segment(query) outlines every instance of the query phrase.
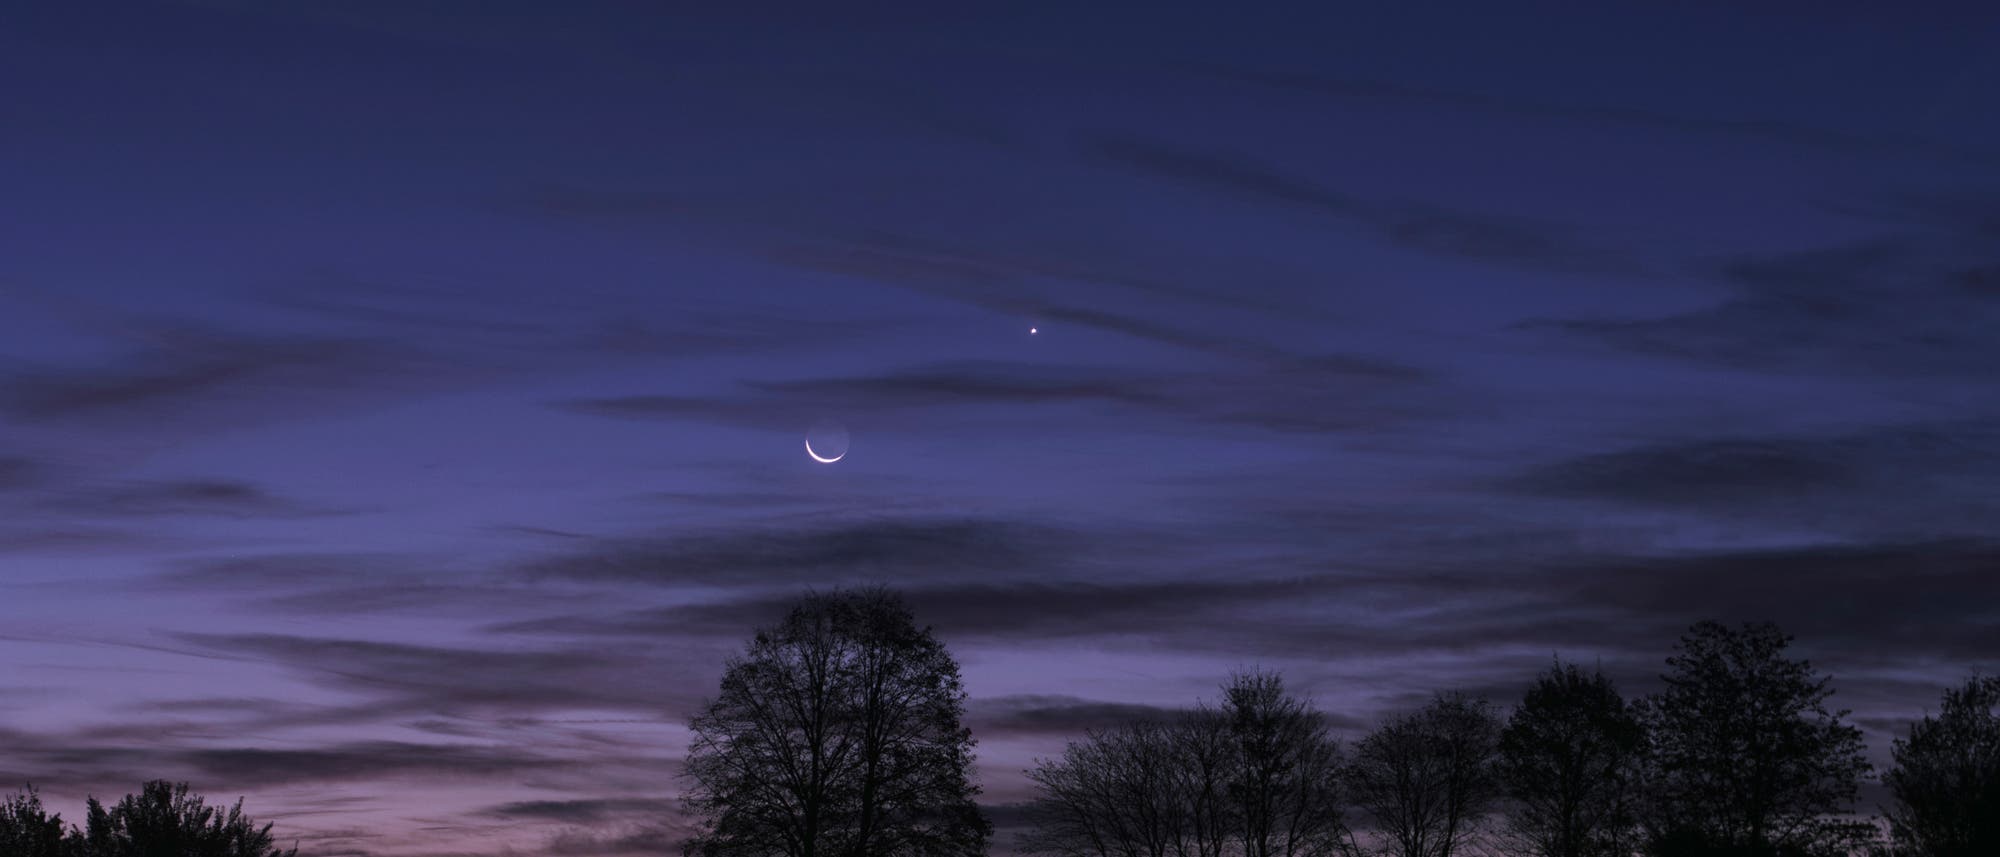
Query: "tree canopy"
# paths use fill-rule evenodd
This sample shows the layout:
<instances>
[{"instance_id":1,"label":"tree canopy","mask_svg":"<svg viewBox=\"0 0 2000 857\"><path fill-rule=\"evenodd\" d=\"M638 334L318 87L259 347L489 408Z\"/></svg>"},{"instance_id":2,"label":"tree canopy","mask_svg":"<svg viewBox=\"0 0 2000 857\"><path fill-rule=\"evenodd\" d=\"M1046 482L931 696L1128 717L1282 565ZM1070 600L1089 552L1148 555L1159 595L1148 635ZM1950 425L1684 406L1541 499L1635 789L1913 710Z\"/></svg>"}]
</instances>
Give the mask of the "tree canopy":
<instances>
[{"instance_id":1,"label":"tree canopy","mask_svg":"<svg viewBox=\"0 0 2000 857\"><path fill-rule=\"evenodd\" d=\"M689 723L695 737L687 760L688 802L700 828L685 850L700 857L783 854L792 857L946 857L983 854L991 830L974 801L979 791L970 778L974 741L962 722L965 696L956 662L928 628L919 628L901 598L883 589L869 589L808 596L776 626L757 632L744 654L728 663L717 696Z\"/></svg>"},{"instance_id":2,"label":"tree canopy","mask_svg":"<svg viewBox=\"0 0 2000 857\"><path fill-rule=\"evenodd\" d=\"M1832 681L1805 660L1786 657L1791 638L1768 622L1732 627L1704 621L1690 628L1667 661L1666 688L1640 705L1649 737L1645 787L1648 794L1645 817L1650 850L1659 855L1812 855L1849 853L1868 831L1848 819L1862 777L1870 771L1860 731L1844 721L1847 712L1828 709Z\"/></svg>"},{"instance_id":3,"label":"tree canopy","mask_svg":"<svg viewBox=\"0 0 2000 857\"><path fill-rule=\"evenodd\" d=\"M1323 716L1305 699L1287 692L1281 676L1273 672L1258 671L1236 675L1223 691L1221 715L1226 718L1234 746L1234 773L1228 785L1237 813L1243 854L1247 857L1322 857L1338 853L1344 836L1340 779L1343 762L1337 742L1330 735Z\"/></svg>"},{"instance_id":4,"label":"tree canopy","mask_svg":"<svg viewBox=\"0 0 2000 857\"><path fill-rule=\"evenodd\" d=\"M1393 717L1357 744L1347 779L1357 805L1371 817L1397 857L1449 857L1464 852L1499 793L1493 764L1500 723L1486 700L1455 692L1439 694L1421 710Z\"/></svg>"},{"instance_id":5,"label":"tree canopy","mask_svg":"<svg viewBox=\"0 0 2000 857\"><path fill-rule=\"evenodd\" d=\"M1141 721L1098 732L1069 743L1059 758L1040 762L1027 774L1037 788L1037 796L1026 808L1031 827L1020 842L1023 851L1055 857L1151 857L1156 854L1183 857L1222 857L1235 830L1234 807L1226 792L1231 769L1227 726L1215 717L1198 715L1168 723Z\"/></svg>"},{"instance_id":6,"label":"tree canopy","mask_svg":"<svg viewBox=\"0 0 2000 857\"><path fill-rule=\"evenodd\" d=\"M31 787L0 802L0 857L294 857L296 850L276 847L269 823L260 827L243 812L241 800L227 809L210 805L186 784L157 780L145 783L138 794L127 795L108 809L93 796L87 800L84 826L64 829L60 817L45 813L38 793Z\"/></svg>"},{"instance_id":7,"label":"tree canopy","mask_svg":"<svg viewBox=\"0 0 2000 857\"><path fill-rule=\"evenodd\" d=\"M1940 711L1912 723L1907 736L1894 742L1894 764L1884 777L1894 802L1887 812L1893 839L1899 851L1916 857L1969 857L2000 854L2000 677L1971 678L1963 686L1945 691Z\"/></svg>"},{"instance_id":8,"label":"tree canopy","mask_svg":"<svg viewBox=\"0 0 2000 857\"><path fill-rule=\"evenodd\" d=\"M1636 785L1645 732L1636 715L1609 677L1600 672L1584 673L1573 664L1557 663L1537 678L1511 716L1500 737L1498 773L1510 800L1506 813L1510 833L1524 853L1536 857L1621 857L1632 853L1634 843Z\"/></svg>"},{"instance_id":9,"label":"tree canopy","mask_svg":"<svg viewBox=\"0 0 2000 857\"><path fill-rule=\"evenodd\" d=\"M1096 732L1068 744L1059 759L1041 761L1028 773L1039 794L1027 807L1031 828L1021 839L1025 851L1062 857L1328 857L1342 853L1346 833L1340 792L1341 754L1320 713L1309 701L1287 692L1279 674L1259 671L1236 675L1226 684L1218 707L1204 705L1162 721L1139 721Z\"/></svg>"},{"instance_id":10,"label":"tree canopy","mask_svg":"<svg viewBox=\"0 0 2000 857\"><path fill-rule=\"evenodd\" d=\"M30 785L21 792L8 796L4 802L0 802L0 854L9 857L61 857L64 846L64 831L60 816L51 816L45 810L35 789Z\"/></svg>"}]
</instances>

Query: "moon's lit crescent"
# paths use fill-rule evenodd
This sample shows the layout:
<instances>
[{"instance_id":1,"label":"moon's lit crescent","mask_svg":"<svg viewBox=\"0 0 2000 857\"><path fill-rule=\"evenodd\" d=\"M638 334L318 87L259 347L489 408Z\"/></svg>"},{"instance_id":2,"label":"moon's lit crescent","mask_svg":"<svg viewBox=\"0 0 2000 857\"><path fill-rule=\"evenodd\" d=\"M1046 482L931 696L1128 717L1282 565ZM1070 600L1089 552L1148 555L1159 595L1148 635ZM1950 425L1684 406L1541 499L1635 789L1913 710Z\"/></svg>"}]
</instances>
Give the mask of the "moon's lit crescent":
<instances>
[{"instance_id":1,"label":"moon's lit crescent","mask_svg":"<svg viewBox=\"0 0 2000 857\"><path fill-rule=\"evenodd\" d=\"M845 457L845 452L833 457L823 457L814 451L810 442L810 438L805 439L805 447L808 455L816 461L823 463L834 463Z\"/></svg>"}]
</instances>

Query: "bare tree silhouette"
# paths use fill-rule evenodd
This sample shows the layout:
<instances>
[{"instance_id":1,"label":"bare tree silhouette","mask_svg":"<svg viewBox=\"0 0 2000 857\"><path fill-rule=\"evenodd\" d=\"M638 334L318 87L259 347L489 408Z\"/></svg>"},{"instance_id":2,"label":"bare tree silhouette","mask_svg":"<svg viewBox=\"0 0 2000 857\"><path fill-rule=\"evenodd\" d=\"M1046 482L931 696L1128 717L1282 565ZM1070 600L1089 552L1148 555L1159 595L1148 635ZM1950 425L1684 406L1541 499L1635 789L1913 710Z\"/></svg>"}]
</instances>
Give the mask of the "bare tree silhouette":
<instances>
[{"instance_id":1,"label":"bare tree silhouette","mask_svg":"<svg viewBox=\"0 0 2000 857\"><path fill-rule=\"evenodd\" d=\"M1027 774L1039 791L1027 809L1030 827L1019 842L1025 852L1065 857L1222 857L1234 828L1232 806L1226 793L1232 755L1225 723L1212 716L1198 714L1172 723L1138 722L1091 734L1067 745L1061 759L1042 761Z\"/></svg>"},{"instance_id":2,"label":"bare tree silhouette","mask_svg":"<svg viewBox=\"0 0 2000 857\"><path fill-rule=\"evenodd\" d=\"M158 780L145 783L138 794L126 796L108 810L93 797L88 800L84 829L72 832L70 843L72 857L294 857L297 849L285 850L274 847L270 824L259 827L243 813L241 800L227 810L207 805L203 797L192 792L187 784Z\"/></svg>"},{"instance_id":3,"label":"bare tree silhouette","mask_svg":"<svg viewBox=\"0 0 2000 857\"><path fill-rule=\"evenodd\" d=\"M1286 693L1281 675L1260 671L1236 675L1224 689L1221 714L1227 719L1236 750L1235 774L1230 780L1244 857L1321 857L1338 853L1344 840L1341 805L1342 762L1338 744L1330 735L1324 718L1308 701Z\"/></svg>"},{"instance_id":4,"label":"bare tree silhouette","mask_svg":"<svg viewBox=\"0 0 2000 857\"><path fill-rule=\"evenodd\" d=\"M1907 736L1894 743L1894 764L1884 777L1894 802L1887 813L1897 853L1920 857L1969 857L2000 854L2000 677L1975 678L1944 693L1941 710L1912 724Z\"/></svg>"},{"instance_id":5,"label":"bare tree silhouette","mask_svg":"<svg viewBox=\"0 0 2000 857\"><path fill-rule=\"evenodd\" d=\"M33 786L29 785L22 791L8 796L4 802L0 802L0 854L9 857L61 857L64 852L64 832L60 816L51 816L46 813Z\"/></svg>"},{"instance_id":6,"label":"bare tree silhouette","mask_svg":"<svg viewBox=\"0 0 2000 857\"><path fill-rule=\"evenodd\" d=\"M1737 629L1705 621L1687 631L1667 661L1666 688L1639 705L1649 736L1643 816L1651 853L1668 857L1683 855L1810 855L1850 853L1872 835L1872 827L1840 818L1851 810L1860 780L1869 771L1859 730L1842 721L1848 712L1827 709L1831 678L1816 674L1809 662L1784 656L1791 638L1769 623L1746 624Z\"/></svg>"},{"instance_id":7,"label":"bare tree silhouette","mask_svg":"<svg viewBox=\"0 0 2000 857\"><path fill-rule=\"evenodd\" d=\"M1536 678L1500 735L1498 773L1510 802L1505 812L1511 837L1524 854L1536 857L1619 857L1633 853L1636 837L1635 805L1638 765L1644 745L1644 730L1631 707L1603 672L1582 673L1574 664L1557 663Z\"/></svg>"},{"instance_id":8,"label":"bare tree silhouette","mask_svg":"<svg viewBox=\"0 0 2000 857\"><path fill-rule=\"evenodd\" d=\"M1341 853L1345 830L1341 817L1339 778L1342 771L1339 750L1321 715L1309 702L1286 692L1280 675L1253 671L1231 677L1216 708L1205 705L1165 722L1140 722L1089 735L1068 745L1061 759L1042 762L1028 773L1039 793L1028 809L1032 828L1021 840L1026 851L1067 857L1223 857L1323 857Z\"/></svg>"},{"instance_id":9,"label":"bare tree silhouette","mask_svg":"<svg viewBox=\"0 0 2000 857\"><path fill-rule=\"evenodd\" d=\"M695 736L686 765L689 803L701 827L685 851L699 857L782 854L791 857L945 857L982 854L991 829L974 802L978 791L969 778L974 740L961 724L965 697L956 663L928 628L919 629L902 599L882 588L807 596L778 626L757 632L744 655L728 663L717 697L690 724Z\"/></svg>"},{"instance_id":10,"label":"bare tree silhouette","mask_svg":"<svg viewBox=\"0 0 2000 857\"><path fill-rule=\"evenodd\" d=\"M1417 712L1392 718L1357 744L1347 778L1355 803L1371 817L1397 857L1451 857L1468 849L1499 794L1494 762L1500 723L1487 701L1459 693L1445 693Z\"/></svg>"},{"instance_id":11,"label":"bare tree silhouette","mask_svg":"<svg viewBox=\"0 0 2000 857\"><path fill-rule=\"evenodd\" d=\"M1225 854L1232 838L1238 834L1238 804L1230 800L1229 790L1238 769L1238 749L1231 732L1231 724L1217 712L1202 707L1182 717L1167 734L1176 771L1172 778L1172 792L1185 810L1190 840L1196 844L1195 850L1185 852L1185 857L1203 857Z\"/></svg>"}]
</instances>

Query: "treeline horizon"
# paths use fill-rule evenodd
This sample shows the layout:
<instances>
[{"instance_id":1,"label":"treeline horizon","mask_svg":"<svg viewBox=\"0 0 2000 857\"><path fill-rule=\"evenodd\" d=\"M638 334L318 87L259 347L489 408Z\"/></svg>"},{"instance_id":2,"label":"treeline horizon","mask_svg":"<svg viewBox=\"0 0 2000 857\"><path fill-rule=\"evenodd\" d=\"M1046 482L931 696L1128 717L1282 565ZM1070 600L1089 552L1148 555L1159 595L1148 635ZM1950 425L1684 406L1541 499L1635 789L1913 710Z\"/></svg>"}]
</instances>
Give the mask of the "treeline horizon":
<instances>
[{"instance_id":1,"label":"treeline horizon","mask_svg":"<svg viewBox=\"0 0 2000 857\"><path fill-rule=\"evenodd\" d=\"M1383 717L1373 730L1349 744L1333 735L1329 716L1272 670L1255 669L1230 675L1216 698L1179 711L1086 731L1025 772L1035 796L1016 808L1025 824L1014 844L1021 853L1078 857L2000 857L2000 678L1971 675L1895 739L1881 781L1890 800L1876 815L1858 806L1860 788L1875 772L1849 711L1830 708L1834 678L1788 652L1793 639L1771 622L1690 626L1667 655L1660 691L1628 699L1605 673L1553 658L1509 710L1462 690L1437 691L1424 705ZM879 587L808 594L727 663L715 697L688 722L694 737L683 769L684 801L696 829L680 849L688 857L975 857L992 848L993 828L972 776L974 734L963 724L967 697L955 658L894 591ZM155 779L108 808L90 796L81 827L48 813L31 783L0 802L0 857L295 857L268 823L260 827L236 805L211 806L186 783Z\"/></svg>"},{"instance_id":2,"label":"treeline horizon","mask_svg":"<svg viewBox=\"0 0 2000 857\"><path fill-rule=\"evenodd\" d=\"M87 797L83 826L65 826L59 814L48 815L32 783L0 802L0 857L295 857L297 850L276 847L271 823L258 826L243 810L243 798L230 807L211 805L186 782L151 780L107 809L94 795Z\"/></svg>"}]
</instances>

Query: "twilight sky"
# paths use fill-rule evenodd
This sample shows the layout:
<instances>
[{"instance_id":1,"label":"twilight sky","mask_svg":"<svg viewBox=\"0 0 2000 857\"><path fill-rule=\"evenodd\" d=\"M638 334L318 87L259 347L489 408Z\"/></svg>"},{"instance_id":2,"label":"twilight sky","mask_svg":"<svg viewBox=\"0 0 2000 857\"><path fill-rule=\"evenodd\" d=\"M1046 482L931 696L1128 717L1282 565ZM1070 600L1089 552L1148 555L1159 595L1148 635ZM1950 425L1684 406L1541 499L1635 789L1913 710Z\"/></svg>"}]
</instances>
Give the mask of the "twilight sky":
<instances>
[{"instance_id":1,"label":"twilight sky","mask_svg":"<svg viewBox=\"0 0 2000 857\"><path fill-rule=\"evenodd\" d=\"M1354 731L1438 688L1481 690L1504 704L1553 655L1602 665L1642 692L1689 621L1774 619L1796 634L1885 754L1891 732L1970 670L2000 670L2000 110L2000 10L1987 3L1302 4L1241 9L870 3L866 12L765 4L341 2L189 1L11 7L0 21L0 791L31 778L61 810L165 776L247 804L313 855L651 854L670 847L682 726L736 646L806 588L881 581L902 588L963 661L989 803L1022 799L1021 768L1085 727L1207 696L1233 667L1278 667ZM849 458L815 465L800 439L823 420L852 431Z\"/></svg>"}]
</instances>

